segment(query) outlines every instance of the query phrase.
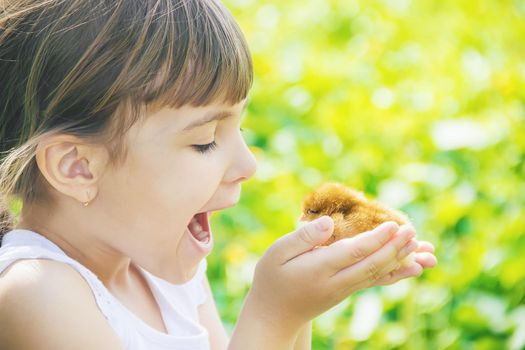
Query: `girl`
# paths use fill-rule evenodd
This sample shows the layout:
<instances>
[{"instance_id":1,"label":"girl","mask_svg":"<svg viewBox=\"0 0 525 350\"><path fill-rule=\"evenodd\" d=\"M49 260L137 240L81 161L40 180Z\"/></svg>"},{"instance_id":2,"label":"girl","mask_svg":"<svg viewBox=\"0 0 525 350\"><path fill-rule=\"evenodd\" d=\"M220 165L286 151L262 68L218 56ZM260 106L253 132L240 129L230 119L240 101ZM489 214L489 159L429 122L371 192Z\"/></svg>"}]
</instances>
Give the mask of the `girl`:
<instances>
[{"instance_id":1,"label":"girl","mask_svg":"<svg viewBox=\"0 0 525 350\"><path fill-rule=\"evenodd\" d=\"M213 236L208 219L210 213L234 205L239 199L241 183L254 175L256 164L239 131L240 119L252 81L252 64L246 42L234 19L218 0L3 0L0 17L0 97L2 162L0 168L0 191L4 208L0 257L0 341L3 349L260 349L310 349L310 320L360 289L419 275L423 268L436 264L432 244L415 241L413 227L386 223L356 238L342 240L322 249L315 248L330 236L334 223L326 216L278 239L258 262L252 287L230 340L222 325L206 277L206 258L213 246ZM10 218L6 202L15 196L23 202L20 218ZM417 250L417 262L399 271L399 260Z\"/></svg>"}]
</instances>

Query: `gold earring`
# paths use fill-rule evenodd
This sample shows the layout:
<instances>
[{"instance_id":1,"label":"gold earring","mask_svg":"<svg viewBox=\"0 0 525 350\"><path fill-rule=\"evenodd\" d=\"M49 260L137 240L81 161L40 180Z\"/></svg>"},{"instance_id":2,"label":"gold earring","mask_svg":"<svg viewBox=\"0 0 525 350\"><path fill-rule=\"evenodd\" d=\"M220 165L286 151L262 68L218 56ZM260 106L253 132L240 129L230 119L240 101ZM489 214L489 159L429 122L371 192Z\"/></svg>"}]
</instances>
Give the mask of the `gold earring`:
<instances>
[{"instance_id":1,"label":"gold earring","mask_svg":"<svg viewBox=\"0 0 525 350\"><path fill-rule=\"evenodd\" d=\"M88 206L88 204L89 204L91 200L87 200L89 201L83 202L84 207ZM86 191L87 195L88 199L89 197L89 191Z\"/></svg>"}]
</instances>

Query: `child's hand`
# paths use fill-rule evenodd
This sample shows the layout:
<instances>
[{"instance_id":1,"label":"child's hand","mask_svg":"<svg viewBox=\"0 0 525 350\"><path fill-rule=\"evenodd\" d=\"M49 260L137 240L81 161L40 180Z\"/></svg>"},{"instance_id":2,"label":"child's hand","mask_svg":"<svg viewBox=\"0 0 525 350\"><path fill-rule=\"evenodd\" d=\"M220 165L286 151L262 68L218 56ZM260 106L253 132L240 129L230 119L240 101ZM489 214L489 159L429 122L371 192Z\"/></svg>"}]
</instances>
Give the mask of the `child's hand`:
<instances>
[{"instance_id":1,"label":"child's hand","mask_svg":"<svg viewBox=\"0 0 525 350\"><path fill-rule=\"evenodd\" d=\"M420 276L425 268L432 268L437 264L437 260L434 254L435 248L430 242L420 241L415 244L417 244L417 248L415 252L415 262L409 266L403 266L399 269L392 272L377 281L375 285L390 285L404 278Z\"/></svg>"},{"instance_id":2,"label":"child's hand","mask_svg":"<svg viewBox=\"0 0 525 350\"><path fill-rule=\"evenodd\" d=\"M371 231L338 241L328 246L318 247L329 238L333 230L333 222L330 217L324 216L305 225L293 232L278 239L265 253L256 266L253 285L249 293L247 300L267 322L294 329L334 306L356 291L379 283L388 284L407 276L416 275L412 270L408 272L403 269L391 274L400 267L400 261L419 247L414 238L415 234L414 229L408 225L399 226L393 222L384 223ZM325 224L325 229L320 228L317 224Z\"/></svg>"}]
</instances>

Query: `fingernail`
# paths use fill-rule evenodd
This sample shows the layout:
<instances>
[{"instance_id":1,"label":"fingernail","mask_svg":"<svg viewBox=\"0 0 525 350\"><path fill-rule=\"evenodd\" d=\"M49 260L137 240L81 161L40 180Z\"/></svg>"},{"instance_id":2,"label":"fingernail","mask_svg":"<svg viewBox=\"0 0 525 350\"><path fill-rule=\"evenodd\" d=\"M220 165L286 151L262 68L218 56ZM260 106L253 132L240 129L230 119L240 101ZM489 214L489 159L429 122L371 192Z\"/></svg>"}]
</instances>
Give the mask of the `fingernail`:
<instances>
[{"instance_id":1,"label":"fingernail","mask_svg":"<svg viewBox=\"0 0 525 350\"><path fill-rule=\"evenodd\" d=\"M317 229L322 230L320 231L325 231L329 229L330 225L331 218L327 216L323 216L317 219L315 224Z\"/></svg>"},{"instance_id":2,"label":"fingernail","mask_svg":"<svg viewBox=\"0 0 525 350\"><path fill-rule=\"evenodd\" d=\"M398 224L392 221L388 221L383 223L376 228L377 229L380 231L385 231L389 234L392 234L396 232L399 229Z\"/></svg>"}]
</instances>

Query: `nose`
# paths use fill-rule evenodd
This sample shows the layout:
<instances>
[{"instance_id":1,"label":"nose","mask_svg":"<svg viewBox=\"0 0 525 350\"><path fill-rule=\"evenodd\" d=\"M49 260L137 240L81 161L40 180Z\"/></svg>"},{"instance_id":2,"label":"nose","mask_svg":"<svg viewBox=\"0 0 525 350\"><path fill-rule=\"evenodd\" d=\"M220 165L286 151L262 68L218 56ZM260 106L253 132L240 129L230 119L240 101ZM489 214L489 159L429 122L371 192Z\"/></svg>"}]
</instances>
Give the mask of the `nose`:
<instances>
[{"instance_id":1,"label":"nose","mask_svg":"<svg viewBox=\"0 0 525 350\"><path fill-rule=\"evenodd\" d=\"M230 182L241 182L246 180L252 177L256 171L257 164L256 159L254 155L250 150L242 138L240 144L236 145L233 150L232 160L231 165L225 177L225 181Z\"/></svg>"}]
</instances>

